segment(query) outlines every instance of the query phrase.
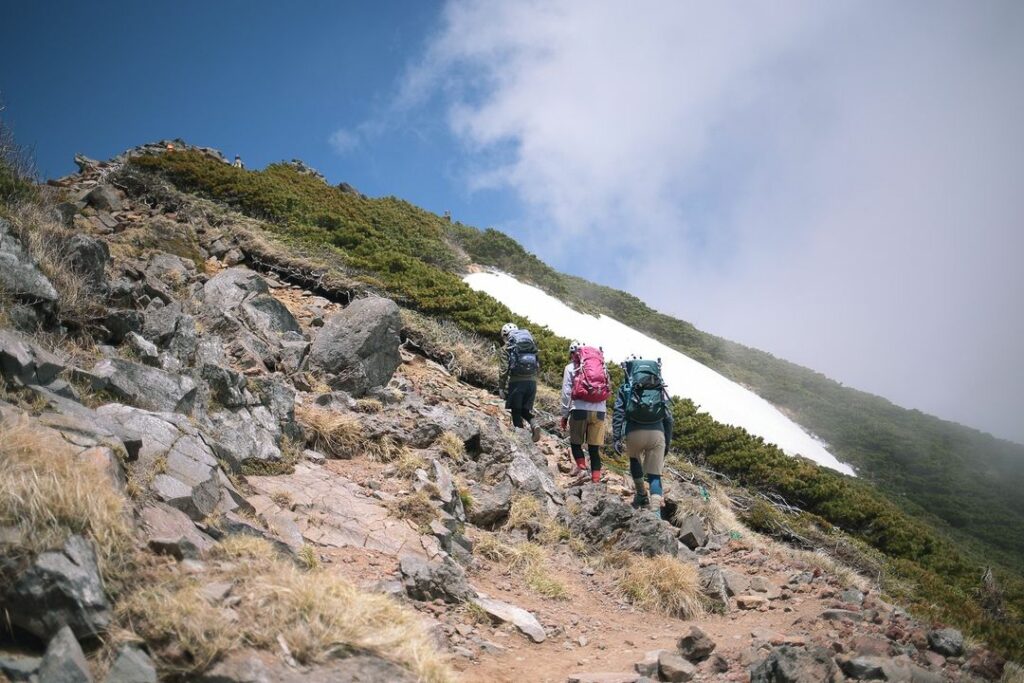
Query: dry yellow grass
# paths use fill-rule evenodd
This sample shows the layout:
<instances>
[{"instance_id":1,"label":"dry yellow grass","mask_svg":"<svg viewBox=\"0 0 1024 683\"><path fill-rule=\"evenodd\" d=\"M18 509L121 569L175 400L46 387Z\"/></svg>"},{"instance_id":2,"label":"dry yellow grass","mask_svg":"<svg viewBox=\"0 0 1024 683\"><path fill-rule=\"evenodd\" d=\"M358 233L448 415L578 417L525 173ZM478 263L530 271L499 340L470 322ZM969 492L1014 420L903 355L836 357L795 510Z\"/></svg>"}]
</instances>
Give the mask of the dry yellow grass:
<instances>
[{"instance_id":1,"label":"dry yellow grass","mask_svg":"<svg viewBox=\"0 0 1024 683\"><path fill-rule=\"evenodd\" d=\"M438 517L437 508L433 505L429 496L422 490L396 499L391 507L397 517L408 520L421 527L425 527Z\"/></svg>"},{"instance_id":2,"label":"dry yellow grass","mask_svg":"<svg viewBox=\"0 0 1024 683\"><path fill-rule=\"evenodd\" d=\"M262 539L233 537L219 548L216 555L233 561L213 570L214 576L197 577L164 571L163 580L135 592L119 606L122 616L152 646L166 669L187 674L197 672L234 647L245 646L277 651L279 637L283 638L295 658L303 664L317 663L353 651L369 651L408 667L422 682L441 683L453 679L445 658L436 651L415 613L383 595L364 593L340 576L322 568L304 570L276 554L270 544ZM212 580L233 581L239 602L233 606L235 617L204 599L199 591L202 582Z\"/></svg>"},{"instance_id":3,"label":"dry yellow grass","mask_svg":"<svg viewBox=\"0 0 1024 683\"><path fill-rule=\"evenodd\" d=\"M507 573L521 575L527 587L542 596L552 599L568 599L568 592L564 584L554 577L550 569L547 552L542 546L532 542L523 542L512 544L504 543L494 535L484 535L474 543L474 553L488 560L504 565Z\"/></svg>"},{"instance_id":4,"label":"dry yellow grass","mask_svg":"<svg viewBox=\"0 0 1024 683\"><path fill-rule=\"evenodd\" d=\"M1004 669L1003 675L1000 680L1000 683L1024 683L1024 666L1014 662L1007 662Z\"/></svg>"},{"instance_id":5,"label":"dry yellow grass","mask_svg":"<svg viewBox=\"0 0 1024 683\"><path fill-rule=\"evenodd\" d=\"M55 432L34 426L24 416L0 422L0 526L17 528L20 536L19 551L32 554L59 545L71 535L83 534L95 543L104 574L117 573L132 550L131 525L126 513L125 500L102 471L82 465L68 446Z\"/></svg>"},{"instance_id":6,"label":"dry yellow grass","mask_svg":"<svg viewBox=\"0 0 1024 683\"><path fill-rule=\"evenodd\" d=\"M370 414L382 412L384 406L380 400L373 398L361 398L356 400L355 409L358 412Z\"/></svg>"},{"instance_id":7,"label":"dry yellow grass","mask_svg":"<svg viewBox=\"0 0 1024 683\"><path fill-rule=\"evenodd\" d=\"M364 451L369 458L374 461L384 463L389 463L400 459L408 450L405 446L389 436L384 436L364 443Z\"/></svg>"},{"instance_id":8,"label":"dry yellow grass","mask_svg":"<svg viewBox=\"0 0 1024 683\"><path fill-rule=\"evenodd\" d=\"M534 497L526 495L516 497L512 502L507 520L503 528L508 529L530 529L533 533L532 539L544 545L551 545L570 538L569 530L551 518L540 502Z\"/></svg>"},{"instance_id":9,"label":"dry yellow grass","mask_svg":"<svg viewBox=\"0 0 1024 683\"><path fill-rule=\"evenodd\" d=\"M406 478L410 477L415 473L417 469L422 469L426 467L426 462L424 458L415 452L409 449L403 449L402 453L395 459L395 468L400 477Z\"/></svg>"},{"instance_id":10,"label":"dry yellow grass","mask_svg":"<svg viewBox=\"0 0 1024 683\"><path fill-rule=\"evenodd\" d=\"M498 373L498 358L494 345L482 337L466 331L449 321L435 319L406 309L402 309L403 326L413 342L422 348L425 354L444 365L456 377L469 379L478 384L497 385Z\"/></svg>"},{"instance_id":11,"label":"dry yellow grass","mask_svg":"<svg viewBox=\"0 0 1024 683\"><path fill-rule=\"evenodd\" d=\"M8 218L14 231L58 292L61 317L85 324L99 318L103 310L102 303L84 278L72 269L70 242L74 232L57 222L53 206L44 200L24 202L8 207Z\"/></svg>"},{"instance_id":12,"label":"dry yellow grass","mask_svg":"<svg viewBox=\"0 0 1024 683\"><path fill-rule=\"evenodd\" d=\"M311 447L327 456L337 458L351 458L363 449L365 442L365 435L361 424L354 416L313 406L297 405L294 410L297 421L307 429L307 442Z\"/></svg>"},{"instance_id":13,"label":"dry yellow grass","mask_svg":"<svg viewBox=\"0 0 1024 683\"><path fill-rule=\"evenodd\" d=\"M631 559L622 570L617 580L619 589L628 600L642 609L656 612L683 619L698 617L704 613L696 568L669 556L658 556L651 558L636 556Z\"/></svg>"},{"instance_id":14,"label":"dry yellow grass","mask_svg":"<svg viewBox=\"0 0 1024 683\"><path fill-rule=\"evenodd\" d=\"M450 431L444 431L438 439L437 443L443 453L456 462L462 462L465 458L466 453L465 444L459 436Z\"/></svg>"}]
</instances>

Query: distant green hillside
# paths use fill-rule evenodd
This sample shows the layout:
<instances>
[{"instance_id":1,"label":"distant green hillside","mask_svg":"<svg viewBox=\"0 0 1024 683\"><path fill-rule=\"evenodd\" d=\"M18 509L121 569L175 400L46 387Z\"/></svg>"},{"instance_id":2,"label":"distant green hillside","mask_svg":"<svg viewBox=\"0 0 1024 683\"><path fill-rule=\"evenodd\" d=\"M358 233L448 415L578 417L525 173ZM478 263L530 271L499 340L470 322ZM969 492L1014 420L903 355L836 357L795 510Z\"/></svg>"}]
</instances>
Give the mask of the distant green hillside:
<instances>
[{"instance_id":1,"label":"distant green hillside","mask_svg":"<svg viewBox=\"0 0 1024 683\"><path fill-rule=\"evenodd\" d=\"M977 593L982 568L994 553L974 554L936 530L936 519L908 497L883 495L877 490L908 491L922 479L947 482L939 498L951 509L958 506L974 534L998 546L1007 558L1021 558L1020 510L994 490L984 491L964 461L959 439L972 437L984 446L977 457L993 468L992 438L925 416L919 416L932 430L926 437L900 421L904 415L917 415L865 394L849 391L808 370L703 333L688 324L657 313L627 294L558 274L502 234L453 224L396 198L369 199L337 189L282 163L257 171L240 170L193 151L135 158L128 172L165 178L180 190L216 200L250 216L267 221L267 228L286 244L315 247L333 255L353 277L423 314L451 321L497 342L500 325L511 319L526 323L490 296L472 290L460 278L470 259L506 270L583 308L607 313L748 384L782 405L811 412L833 431L804 423L836 444L846 424L860 439L849 438L848 450L835 446L838 455L866 469L876 467L898 482L854 480L803 459L788 457L774 446L740 428L723 425L685 401L676 402L677 426L673 441L677 449L752 488L778 493L815 516L810 524L832 525L886 555L881 570L884 587L911 600L917 610L961 625L1010 655L1024 656L1024 585L1018 573L996 569L1006 593L995 608ZM557 385L568 341L535 328L548 383ZM944 448L917 452L933 441ZM958 475L966 480L959 489L952 480ZM991 502L976 507L970 497ZM1010 477L1020 472L1002 465ZM995 533L1003 519L1003 537ZM862 399L878 413L860 406Z\"/></svg>"},{"instance_id":2,"label":"distant green hillside","mask_svg":"<svg viewBox=\"0 0 1024 683\"><path fill-rule=\"evenodd\" d=\"M606 314L684 353L749 388L788 413L797 422L829 443L831 451L841 460L852 464L860 474L916 513L934 515L960 535L974 538L1020 570L1024 565L1024 447L966 427L894 405L883 398L843 386L821 374L762 352L703 332L689 324L658 312L629 294L556 272L507 236L495 230L480 231L466 226L454 226L452 231L458 243L478 263L498 268L536 285L580 309Z\"/></svg>"}]
</instances>

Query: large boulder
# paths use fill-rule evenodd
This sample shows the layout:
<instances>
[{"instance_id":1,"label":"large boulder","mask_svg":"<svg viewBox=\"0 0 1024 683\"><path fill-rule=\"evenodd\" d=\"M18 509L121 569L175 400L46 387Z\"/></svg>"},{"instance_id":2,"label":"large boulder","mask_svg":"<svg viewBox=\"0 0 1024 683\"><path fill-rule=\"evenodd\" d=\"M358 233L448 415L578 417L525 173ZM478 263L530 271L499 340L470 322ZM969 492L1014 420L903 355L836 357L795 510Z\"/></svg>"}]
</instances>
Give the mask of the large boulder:
<instances>
[{"instance_id":1,"label":"large boulder","mask_svg":"<svg viewBox=\"0 0 1024 683\"><path fill-rule=\"evenodd\" d=\"M16 578L2 600L6 613L13 624L40 638L51 638L66 626L79 638L91 638L99 636L111 623L110 606L103 588L94 551L90 542L81 536L74 535L67 540L61 549L40 554L30 566Z\"/></svg>"},{"instance_id":2,"label":"large boulder","mask_svg":"<svg viewBox=\"0 0 1024 683\"><path fill-rule=\"evenodd\" d=\"M751 668L750 683L830 683L840 680L841 675L829 651L820 647L805 648L783 645L771 651L766 658Z\"/></svg>"},{"instance_id":3,"label":"large boulder","mask_svg":"<svg viewBox=\"0 0 1024 683\"><path fill-rule=\"evenodd\" d=\"M954 657L959 656L963 653L964 647L964 638L962 634L959 630L950 628L932 630L927 633L927 638L929 649L942 655L949 657Z\"/></svg>"},{"instance_id":4,"label":"large boulder","mask_svg":"<svg viewBox=\"0 0 1024 683\"><path fill-rule=\"evenodd\" d=\"M391 299L373 297L356 300L344 309L330 316L313 341L307 361L310 368L327 373L332 388L344 390L355 396L361 396L372 387L386 384L402 361L399 352L401 321L398 305Z\"/></svg>"},{"instance_id":5,"label":"large boulder","mask_svg":"<svg viewBox=\"0 0 1024 683\"><path fill-rule=\"evenodd\" d=\"M46 386L55 381L66 366L65 362L40 346L26 336L11 330L0 330L0 375L9 382L30 385Z\"/></svg>"},{"instance_id":6,"label":"large boulder","mask_svg":"<svg viewBox=\"0 0 1024 683\"><path fill-rule=\"evenodd\" d=\"M416 556L406 555L400 561L400 571L407 594L413 599L425 601L440 599L449 603L459 603L475 597L476 593L469 585L463 569L448 556L428 563Z\"/></svg>"},{"instance_id":7,"label":"large boulder","mask_svg":"<svg viewBox=\"0 0 1024 683\"><path fill-rule=\"evenodd\" d=\"M68 244L68 250L69 264L72 270L82 277L93 290L102 290L106 283L106 265L110 258L109 249L106 242L81 233L71 237Z\"/></svg>"},{"instance_id":8,"label":"large boulder","mask_svg":"<svg viewBox=\"0 0 1024 683\"><path fill-rule=\"evenodd\" d=\"M112 212L120 211L124 208L121 197L117 190L106 184L99 184L84 197L88 205L98 210Z\"/></svg>"}]
</instances>

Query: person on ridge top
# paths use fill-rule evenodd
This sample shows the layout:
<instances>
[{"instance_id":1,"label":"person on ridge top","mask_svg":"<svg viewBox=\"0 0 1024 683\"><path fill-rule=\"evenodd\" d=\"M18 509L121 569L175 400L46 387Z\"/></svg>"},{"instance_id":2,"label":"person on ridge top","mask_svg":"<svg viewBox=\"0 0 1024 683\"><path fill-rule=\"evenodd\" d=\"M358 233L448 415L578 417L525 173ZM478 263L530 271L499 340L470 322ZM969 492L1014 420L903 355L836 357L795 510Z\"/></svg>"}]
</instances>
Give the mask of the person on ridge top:
<instances>
[{"instance_id":1,"label":"person on ridge top","mask_svg":"<svg viewBox=\"0 0 1024 683\"><path fill-rule=\"evenodd\" d=\"M513 424L516 428L528 427L534 442L539 441L541 432L539 425L535 423L533 409L537 387L536 381L540 370L539 351L529 330L519 328L513 323L506 323L500 331L504 345L500 356L499 393L505 400L505 407L510 410Z\"/></svg>"},{"instance_id":2,"label":"person on ridge top","mask_svg":"<svg viewBox=\"0 0 1024 683\"><path fill-rule=\"evenodd\" d=\"M606 400L610 393L610 380L601 350L573 340L569 347L570 362L564 368L561 395L561 428L564 433L568 426L572 456L576 466L572 474L577 476L576 483L584 483L587 479L587 466L583 446L585 442L590 459L590 480L594 483L601 482L601 448L604 442L606 410Z\"/></svg>"},{"instance_id":3,"label":"person on ridge top","mask_svg":"<svg viewBox=\"0 0 1024 683\"><path fill-rule=\"evenodd\" d=\"M623 363L625 378L617 394L613 411L613 441L616 452L628 454L631 475L636 489L633 506L637 508L651 506L653 512L660 518L663 500L661 476L672 436L673 422L669 397L661 375L661 361L640 359L633 355ZM645 473L650 489L650 498L644 480Z\"/></svg>"}]
</instances>

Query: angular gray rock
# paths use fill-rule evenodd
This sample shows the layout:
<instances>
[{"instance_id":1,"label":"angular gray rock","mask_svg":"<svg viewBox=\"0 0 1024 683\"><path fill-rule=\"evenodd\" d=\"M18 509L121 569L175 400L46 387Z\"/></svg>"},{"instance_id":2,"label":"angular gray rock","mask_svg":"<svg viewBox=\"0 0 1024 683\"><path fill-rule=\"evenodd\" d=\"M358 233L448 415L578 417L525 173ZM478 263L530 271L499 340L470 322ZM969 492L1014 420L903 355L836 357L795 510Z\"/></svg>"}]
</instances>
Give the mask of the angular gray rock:
<instances>
[{"instance_id":1,"label":"angular gray rock","mask_svg":"<svg viewBox=\"0 0 1024 683\"><path fill-rule=\"evenodd\" d=\"M705 544L707 538L703 522L699 516L692 514L680 521L678 536L679 540L691 550L695 550Z\"/></svg>"},{"instance_id":2,"label":"angular gray rock","mask_svg":"<svg viewBox=\"0 0 1024 683\"><path fill-rule=\"evenodd\" d=\"M12 683L17 683L37 681L37 672L41 663L41 657L17 651L0 651L0 675L6 676Z\"/></svg>"},{"instance_id":3,"label":"angular gray rock","mask_svg":"<svg viewBox=\"0 0 1024 683\"><path fill-rule=\"evenodd\" d=\"M660 676L660 680L672 683L684 683L693 679L697 671L694 665L679 655L668 651L664 651L659 655L658 665L658 669Z\"/></svg>"},{"instance_id":4,"label":"angular gray rock","mask_svg":"<svg viewBox=\"0 0 1024 683\"><path fill-rule=\"evenodd\" d=\"M192 520L178 509L162 503L144 506L139 514L148 547L156 552L173 556L179 559L201 559L215 545L214 541L196 528Z\"/></svg>"},{"instance_id":5,"label":"angular gray rock","mask_svg":"<svg viewBox=\"0 0 1024 683\"><path fill-rule=\"evenodd\" d=\"M616 548L650 556L666 554L675 556L679 544L671 526L658 520L647 510L634 510L627 502L598 488L585 487L581 492L580 504L576 512L570 512L570 506L563 507L562 518L570 529L591 542L602 544L613 542Z\"/></svg>"},{"instance_id":6,"label":"angular gray rock","mask_svg":"<svg viewBox=\"0 0 1024 683\"><path fill-rule=\"evenodd\" d=\"M110 606L102 585L93 548L90 542L81 536L75 535L69 538L60 550L41 553L29 567L19 575L1 601L13 624L40 638L48 639L66 625L79 638L91 638L99 636L111 623Z\"/></svg>"},{"instance_id":7,"label":"angular gray rock","mask_svg":"<svg viewBox=\"0 0 1024 683\"><path fill-rule=\"evenodd\" d=\"M24 248L18 238L11 232L10 225L6 220L0 218L0 289L12 295L16 298L38 308L45 314L51 314L58 297L56 290Z\"/></svg>"},{"instance_id":8,"label":"angular gray rock","mask_svg":"<svg viewBox=\"0 0 1024 683\"><path fill-rule=\"evenodd\" d=\"M475 597L476 593L469 585L463 569L448 556L428 563L417 557L408 555L400 559L399 568L407 594L415 600L427 601L437 599L450 603L459 603Z\"/></svg>"},{"instance_id":9,"label":"angular gray rock","mask_svg":"<svg viewBox=\"0 0 1024 683\"><path fill-rule=\"evenodd\" d=\"M117 358L102 359L87 373L80 373L91 383L94 390L104 390L140 408L160 412L174 412L190 414L194 411L197 392L197 386L193 380L186 376L169 373L162 370Z\"/></svg>"},{"instance_id":10,"label":"angular gray rock","mask_svg":"<svg viewBox=\"0 0 1024 683\"><path fill-rule=\"evenodd\" d=\"M373 297L356 300L344 309L329 317L314 339L307 360L309 368L327 373L331 387L344 390L357 397L362 396L369 388L387 383L401 362L399 351L401 320L398 304L389 299Z\"/></svg>"},{"instance_id":11,"label":"angular gray rock","mask_svg":"<svg viewBox=\"0 0 1024 683\"><path fill-rule=\"evenodd\" d=\"M824 648L818 647L805 648L784 645L772 650L766 658L751 668L750 683L829 683L839 680L840 674L830 652Z\"/></svg>"},{"instance_id":12,"label":"angular gray rock","mask_svg":"<svg viewBox=\"0 0 1024 683\"><path fill-rule=\"evenodd\" d=\"M121 647L116 658L103 683L156 683L158 679L155 666L151 658L143 651L134 645L126 644Z\"/></svg>"},{"instance_id":13,"label":"angular gray rock","mask_svg":"<svg viewBox=\"0 0 1024 683\"><path fill-rule=\"evenodd\" d=\"M482 596L474 598L474 602L486 612L493 619L501 623L510 623L536 643L544 642L546 638L546 633L541 625L531 613L519 607L497 600Z\"/></svg>"},{"instance_id":14,"label":"angular gray rock","mask_svg":"<svg viewBox=\"0 0 1024 683\"><path fill-rule=\"evenodd\" d=\"M964 639L962 634L959 630L951 628L940 629L932 630L927 633L927 638L929 649L933 651L948 657L955 657L963 654L964 646Z\"/></svg>"},{"instance_id":15,"label":"angular gray rock","mask_svg":"<svg viewBox=\"0 0 1024 683\"><path fill-rule=\"evenodd\" d=\"M505 522L510 511L513 495L512 483L506 479L491 487L475 482L470 483L470 493L472 500L472 504L467 512L467 518L472 524L485 529L493 529Z\"/></svg>"},{"instance_id":16,"label":"angular gray rock","mask_svg":"<svg viewBox=\"0 0 1024 683\"><path fill-rule=\"evenodd\" d=\"M844 674L853 678L861 680L885 680L885 675L883 669L883 665L884 659L879 657L862 656L851 658L840 658L838 661L840 667Z\"/></svg>"},{"instance_id":17,"label":"angular gray rock","mask_svg":"<svg viewBox=\"0 0 1024 683\"><path fill-rule=\"evenodd\" d=\"M335 683L343 681L350 683L413 683L416 679L411 673L397 665L374 655L358 654L301 670L296 670L283 663L277 656L250 650L240 650L232 652L194 680L200 683Z\"/></svg>"},{"instance_id":18,"label":"angular gray rock","mask_svg":"<svg viewBox=\"0 0 1024 683\"><path fill-rule=\"evenodd\" d=\"M68 243L67 249L70 268L80 275L93 290L102 290L106 283L106 265L110 258L109 249L106 242L89 236L85 234L80 233L72 236Z\"/></svg>"},{"instance_id":19,"label":"angular gray rock","mask_svg":"<svg viewBox=\"0 0 1024 683\"><path fill-rule=\"evenodd\" d=\"M0 374L9 381L27 385L31 384L45 386L56 380L66 367L65 362L37 344L27 336L12 330L0 329Z\"/></svg>"},{"instance_id":20,"label":"angular gray rock","mask_svg":"<svg viewBox=\"0 0 1024 683\"><path fill-rule=\"evenodd\" d=\"M729 598L722 570L716 565L709 565L699 569L698 578L701 592L709 601L713 611L724 614L730 611Z\"/></svg>"},{"instance_id":21,"label":"angular gray rock","mask_svg":"<svg viewBox=\"0 0 1024 683\"><path fill-rule=\"evenodd\" d=\"M70 628L63 626L49 642L38 672L39 681L47 683L91 683L92 679L88 664L81 648Z\"/></svg>"},{"instance_id":22,"label":"angular gray rock","mask_svg":"<svg viewBox=\"0 0 1024 683\"><path fill-rule=\"evenodd\" d=\"M100 184L86 195L85 199L89 206L102 211L114 212L123 210L123 204L119 194L112 186L105 184Z\"/></svg>"},{"instance_id":23,"label":"angular gray rock","mask_svg":"<svg viewBox=\"0 0 1024 683\"><path fill-rule=\"evenodd\" d=\"M716 647L716 644L703 630L696 626L691 626L690 631L679 639L677 643L677 649L680 655L692 662L699 662L709 657Z\"/></svg>"}]
</instances>

